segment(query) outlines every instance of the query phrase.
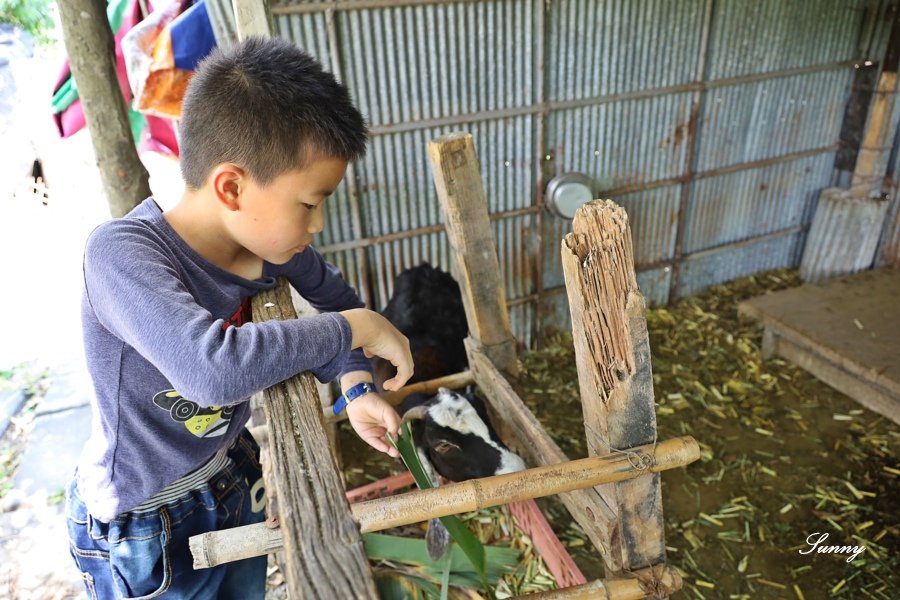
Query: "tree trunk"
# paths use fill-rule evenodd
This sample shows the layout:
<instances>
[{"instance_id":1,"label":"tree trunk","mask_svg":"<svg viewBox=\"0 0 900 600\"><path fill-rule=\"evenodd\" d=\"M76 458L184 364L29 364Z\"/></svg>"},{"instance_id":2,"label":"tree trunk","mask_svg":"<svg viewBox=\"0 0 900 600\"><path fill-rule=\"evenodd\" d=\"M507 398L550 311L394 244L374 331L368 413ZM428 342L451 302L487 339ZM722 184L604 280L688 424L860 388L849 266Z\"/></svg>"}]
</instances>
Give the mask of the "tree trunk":
<instances>
[{"instance_id":1,"label":"tree trunk","mask_svg":"<svg viewBox=\"0 0 900 600\"><path fill-rule=\"evenodd\" d=\"M101 0L64 0L58 3L66 48L82 105L112 216L117 217L124 215L151 194L148 181L148 174L138 156L130 126L126 106L117 80L114 47L114 38L106 16L105 3Z\"/></svg>"}]
</instances>

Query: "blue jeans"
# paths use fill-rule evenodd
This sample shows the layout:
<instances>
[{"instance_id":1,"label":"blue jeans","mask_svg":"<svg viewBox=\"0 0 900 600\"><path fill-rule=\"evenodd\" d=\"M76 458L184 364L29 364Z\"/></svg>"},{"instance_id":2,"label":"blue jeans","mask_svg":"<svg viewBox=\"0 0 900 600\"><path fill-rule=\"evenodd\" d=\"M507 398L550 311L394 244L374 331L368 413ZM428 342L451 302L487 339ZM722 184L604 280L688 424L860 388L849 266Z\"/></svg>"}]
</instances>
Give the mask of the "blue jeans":
<instances>
[{"instance_id":1,"label":"blue jeans","mask_svg":"<svg viewBox=\"0 0 900 600\"><path fill-rule=\"evenodd\" d=\"M206 600L219 599L251 600L264 598L267 561L266 555L230 563L207 569L193 570L188 537L206 532L261 522L265 519L264 493L260 493L261 472L258 446L245 429L229 453L232 464L212 476L207 484L156 510L137 513L123 513L107 524L92 518L78 494L74 480L67 489L66 512L71 553L83 578L88 597L92 599L145 598Z\"/></svg>"}]
</instances>

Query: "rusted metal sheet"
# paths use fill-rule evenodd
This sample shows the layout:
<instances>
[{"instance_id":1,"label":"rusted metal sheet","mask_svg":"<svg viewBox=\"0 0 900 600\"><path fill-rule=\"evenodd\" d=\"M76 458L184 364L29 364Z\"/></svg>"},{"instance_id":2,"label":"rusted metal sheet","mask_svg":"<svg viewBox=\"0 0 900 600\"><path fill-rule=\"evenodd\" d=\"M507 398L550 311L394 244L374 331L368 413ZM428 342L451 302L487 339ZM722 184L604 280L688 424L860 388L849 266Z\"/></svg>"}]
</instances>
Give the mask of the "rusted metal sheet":
<instances>
[{"instance_id":1,"label":"rusted metal sheet","mask_svg":"<svg viewBox=\"0 0 900 600\"><path fill-rule=\"evenodd\" d=\"M564 285L561 287L557 287L547 291L542 301L541 317L538 326L541 332L547 333L558 332L571 332L571 314L569 309L568 300ZM536 343L540 344L540 337Z\"/></svg>"},{"instance_id":2,"label":"rusted metal sheet","mask_svg":"<svg viewBox=\"0 0 900 600\"><path fill-rule=\"evenodd\" d=\"M854 273L872 267L888 204L885 198L856 198L848 189L830 188L822 191L812 223L800 266L801 277L808 282L818 282L832 277Z\"/></svg>"},{"instance_id":3,"label":"rusted metal sheet","mask_svg":"<svg viewBox=\"0 0 900 600\"><path fill-rule=\"evenodd\" d=\"M668 298L672 269L669 265L665 267L642 271L640 270L636 273L636 277L639 288L649 306L659 306L664 305L668 302Z\"/></svg>"},{"instance_id":4,"label":"rusted metal sheet","mask_svg":"<svg viewBox=\"0 0 900 600\"><path fill-rule=\"evenodd\" d=\"M680 297L691 295L717 283L745 276L759 271L798 265L804 236L802 231L787 230L793 232L786 235L747 240L744 244L730 246L729 248L707 252L700 252L686 257L683 264L677 292Z\"/></svg>"},{"instance_id":5,"label":"rusted metal sheet","mask_svg":"<svg viewBox=\"0 0 900 600\"><path fill-rule=\"evenodd\" d=\"M444 3L432 5L335 12L346 83L373 126L414 121L530 105L535 102L531 34L534 28L533 3L529 0L500 0L492 2Z\"/></svg>"},{"instance_id":6,"label":"rusted metal sheet","mask_svg":"<svg viewBox=\"0 0 900 600\"><path fill-rule=\"evenodd\" d=\"M701 116L697 170L701 172L732 164L754 161L833 144L838 137L852 73L846 69L841 69L714 89L707 92Z\"/></svg>"},{"instance_id":7,"label":"rusted metal sheet","mask_svg":"<svg viewBox=\"0 0 900 600\"><path fill-rule=\"evenodd\" d=\"M443 129L416 131L373 137L367 155L357 166L358 187L362 212L366 225L364 232L365 236L376 236L441 223L440 209L424 149L428 141L454 130L448 127ZM533 205L534 171L532 141L533 128L532 117L527 116L503 122L470 123L466 130L472 133L478 154L485 191L491 213L525 207Z\"/></svg>"},{"instance_id":8,"label":"rusted metal sheet","mask_svg":"<svg viewBox=\"0 0 900 600\"><path fill-rule=\"evenodd\" d=\"M524 348L528 348L533 347L534 340L535 320L535 303L532 302L511 305L509 308L510 328L519 345Z\"/></svg>"},{"instance_id":9,"label":"rusted metal sheet","mask_svg":"<svg viewBox=\"0 0 900 600\"><path fill-rule=\"evenodd\" d=\"M352 167L349 182L329 201L327 229L317 242L346 269L346 276L377 309L388 300L394 275L424 259L447 270L450 266L441 217L424 150L429 140L451 131L466 130L474 135L516 333L522 341L546 324L568 319L557 290L562 283L558 244L570 225L543 211L542 188L552 175L575 169L596 178L599 196L619 201L630 215L641 290L653 304L762 268L799 264L799 251L811 218L811 194L828 185L854 64L870 56L882 57L898 0L818 0L807 2L772 0L625 0L463 0L445 3L434 0L280 0L272 3L276 31L306 48L347 84L370 122L373 135L367 156Z\"/></svg>"},{"instance_id":10,"label":"rusted metal sheet","mask_svg":"<svg viewBox=\"0 0 900 600\"><path fill-rule=\"evenodd\" d=\"M277 36L289 39L320 61L326 70L332 71L332 58L329 47L326 13L312 13L307 15L285 16L274 15L273 19L274 31Z\"/></svg>"},{"instance_id":11,"label":"rusted metal sheet","mask_svg":"<svg viewBox=\"0 0 900 600\"><path fill-rule=\"evenodd\" d=\"M722 2L716 2L710 44L708 79L718 79L753 73L808 66L834 61L851 60L859 56L858 35L867 19L866 8L873 3L866 0L821 0L801 2L786 2L782 0L729 0Z\"/></svg>"},{"instance_id":12,"label":"rusted metal sheet","mask_svg":"<svg viewBox=\"0 0 900 600\"><path fill-rule=\"evenodd\" d=\"M361 298L367 298L370 294L368 279L362 265L356 252L352 251L339 251L322 254L325 258L340 269L345 279L359 294Z\"/></svg>"},{"instance_id":13,"label":"rusted metal sheet","mask_svg":"<svg viewBox=\"0 0 900 600\"><path fill-rule=\"evenodd\" d=\"M569 0L548 3L548 42L551 59L547 65L549 86L548 97L550 101L562 101L685 84L694 80L694 66L697 61L699 38L695 33L700 29L705 0L642 0L638 2L615 0Z\"/></svg>"},{"instance_id":14,"label":"rusted metal sheet","mask_svg":"<svg viewBox=\"0 0 900 600\"><path fill-rule=\"evenodd\" d=\"M699 180L694 183L688 209L684 250L686 254L727 243L763 235L788 227L809 224L818 195L818 189L809 185L811 181L827 181L833 166L834 154L822 154L793 161ZM711 279L710 284L718 282Z\"/></svg>"},{"instance_id":15,"label":"rusted metal sheet","mask_svg":"<svg viewBox=\"0 0 900 600\"><path fill-rule=\"evenodd\" d=\"M571 221L554 217L546 212L542 221L541 238L543 250L541 257L543 264L543 288L550 289L564 286L564 278L562 270L560 255L560 245L566 234L572 231L572 225Z\"/></svg>"},{"instance_id":16,"label":"rusted metal sheet","mask_svg":"<svg viewBox=\"0 0 900 600\"><path fill-rule=\"evenodd\" d=\"M643 265L654 263L673 256L679 203L679 186L671 186L646 192L638 192L610 198L626 210L632 231L635 264L638 269Z\"/></svg>"},{"instance_id":17,"label":"rusted metal sheet","mask_svg":"<svg viewBox=\"0 0 900 600\"><path fill-rule=\"evenodd\" d=\"M690 99L688 94L666 96L551 112L547 119L547 141L556 172L577 171L585 173L594 178L600 191L631 184L637 185L661 179L676 177L682 174L685 157L685 143L689 122Z\"/></svg>"}]
</instances>

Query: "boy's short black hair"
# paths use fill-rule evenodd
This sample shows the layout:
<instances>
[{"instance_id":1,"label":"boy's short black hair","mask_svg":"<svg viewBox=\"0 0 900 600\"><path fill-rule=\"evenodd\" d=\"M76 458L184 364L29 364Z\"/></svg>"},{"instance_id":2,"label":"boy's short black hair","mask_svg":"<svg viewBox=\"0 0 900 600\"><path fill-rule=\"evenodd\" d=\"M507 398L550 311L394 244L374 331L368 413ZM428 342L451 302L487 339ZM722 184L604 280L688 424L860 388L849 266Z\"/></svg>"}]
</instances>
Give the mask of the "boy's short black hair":
<instances>
[{"instance_id":1,"label":"boy's short black hair","mask_svg":"<svg viewBox=\"0 0 900 600\"><path fill-rule=\"evenodd\" d=\"M324 71L318 61L289 41L277 38L252 37L227 49L217 49L199 65L188 86L183 103L180 125L180 160L182 175L189 189L200 189L216 165L230 161L247 170L252 178L264 186L288 170L304 167L314 155L353 161L364 155L368 132L365 121L353 103L346 88L335 80L333 75Z\"/></svg>"}]
</instances>

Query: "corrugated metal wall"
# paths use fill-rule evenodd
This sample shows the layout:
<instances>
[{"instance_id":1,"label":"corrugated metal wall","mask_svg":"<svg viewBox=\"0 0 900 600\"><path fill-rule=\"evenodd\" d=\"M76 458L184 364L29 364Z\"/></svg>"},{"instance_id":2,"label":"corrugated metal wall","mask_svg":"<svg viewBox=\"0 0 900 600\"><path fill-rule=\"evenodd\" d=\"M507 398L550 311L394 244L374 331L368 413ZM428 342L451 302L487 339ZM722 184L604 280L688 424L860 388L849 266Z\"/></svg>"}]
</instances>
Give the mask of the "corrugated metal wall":
<instances>
[{"instance_id":1,"label":"corrugated metal wall","mask_svg":"<svg viewBox=\"0 0 900 600\"><path fill-rule=\"evenodd\" d=\"M385 306L395 274L424 260L449 270L449 249L425 151L428 140L457 129L473 133L480 160L515 335L530 346L543 326L567 328L569 321L559 257L560 241L571 225L543 211L543 185L556 173L580 170L596 179L604 196L623 204L631 217L639 284L649 301L658 304L758 270L797 265L818 192L832 183L834 158L855 63L883 56L897 0L514 0L439 2L430 0L291 0L272 3L276 32L313 53L348 86L371 124L373 136L367 158L352 166L346 183L328 204L328 227L318 245L375 309Z\"/></svg>"}]
</instances>

